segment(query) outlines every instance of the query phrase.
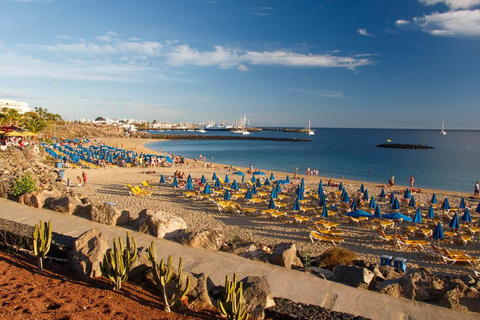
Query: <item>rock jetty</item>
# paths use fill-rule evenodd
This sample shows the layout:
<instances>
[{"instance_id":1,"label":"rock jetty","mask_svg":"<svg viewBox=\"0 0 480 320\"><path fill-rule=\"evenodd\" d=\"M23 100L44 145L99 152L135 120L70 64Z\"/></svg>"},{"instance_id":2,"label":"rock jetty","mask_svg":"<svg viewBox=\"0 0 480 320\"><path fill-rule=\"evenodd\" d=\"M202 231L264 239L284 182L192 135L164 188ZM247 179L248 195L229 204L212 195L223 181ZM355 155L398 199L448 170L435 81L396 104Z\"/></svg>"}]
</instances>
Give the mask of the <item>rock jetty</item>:
<instances>
[{"instance_id":1,"label":"rock jetty","mask_svg":"<svg viewBox=\"0 0 480 320\"><path fill-rule=\"evenodd\" d=\"M434 147L425 145L415 144L417 145L411 144L395 144L385 143L387 144L382 144L376 145L376 147L385 148L405 149L434 149Z\"/></svg>"}]
</instances>

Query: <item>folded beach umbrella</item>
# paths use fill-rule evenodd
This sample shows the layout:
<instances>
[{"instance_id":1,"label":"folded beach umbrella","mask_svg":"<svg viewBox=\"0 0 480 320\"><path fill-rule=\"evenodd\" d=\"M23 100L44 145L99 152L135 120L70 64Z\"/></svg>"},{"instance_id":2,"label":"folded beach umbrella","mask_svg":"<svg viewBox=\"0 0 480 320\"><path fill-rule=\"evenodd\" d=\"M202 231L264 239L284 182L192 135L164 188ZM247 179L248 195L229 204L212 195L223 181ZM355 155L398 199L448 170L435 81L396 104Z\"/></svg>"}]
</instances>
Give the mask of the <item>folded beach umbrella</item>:
<instances>
[{"instance_id":1,"label":"folded beach umbrella","mask_svg":"<svg viewBox=\"0 0 480 320\"><path fill-rule=\"evenodd\" d=\"M243 184L245 179L245 175L242 175L242 179L241 183Z\"/></svg>"},{"instance_id":2,"label":"folded beach umbrella","mask_svg":"<svg viewBox=\"0 0 480 320\"><path fill-rule=\"evenodd\" d=\"M191 175L189 174L187 178L187 181L192 179Z\"/></svg>"},{"instance_id":3,"label":"folded beach umbrella","mask_svg":"<svg viewBox=\"0 0 480 320\"><path fill-rule=\"evenodd\" d=\"M395 196L394 192L392 192L390 198L390 204L393 204L395 200L396 197Z\"/></svg>"},{"instance_id":4,"label":"folded beach umbrella","mask_svg":"<svg viewBox=\"0 0 480 320\"><path fill-rule=\"evenodd\" d=\"M427 218L432 219L434 218L434 209L432 205L431 204L428 210L427 217Z\"/></svg>"},{"instance_id":5,"label":"folded beach umbrella","mask_svg":"<svg viewBox=\"0 0 480 320\"><path fill-rule=\"evenodd\" d=\"M257 189L255 185L253 185L252 188L252 195L256 195L258 193Z\"/></svg>"},{"instance_id":6,"label":"folded beach umbrella","mask_svg":"<svg viewBox=\"0 0 480 320\"><path fill-rule=\"evenodd\" d=\"M256 180L255 175L253 175L250 181L253 183L256 183Z\"/></svg>"},{"instance_id":7,"label":"folded beach umbrella","mask_svg":"<svg viewBox=\"0 0 480 320\"><path fill-rule=\"evenodd\" d=\"M178 181L176 176L175 175L172 183L173 188L174 187L178 187Z\"/></svg>"},{"instance_id":8,"label":"folded beach umbrella","mask_svg":"<svg viewBox=\"0 0 480 320\"><path fill-rule=\"evenodd\" d=\"M466 207L464 196L463 198L462 196L459 207L461 209L465 209Z\"/></svg>"},{"instance_id":9,"label":"folded beach umbrella","mask_svg":"<svg viewBox=\"0 0 480 320\"><path fill-rule=\"evenodd\" d=\"M224 181L224 183L230 183L230 179L229 179L228 175L226 175Z\"/></svg>"},{"instance_id":10,"label":"folded beach umbrella","mask_svg":"<svg viewBox=\"0 0 480 320\"><path fill-rule=\"evenodd\" d=\"M215 182L214 187L216 188L220 188L221 186L220 180L218 179L216 179Z\"/></svg>"},{"instance_id":11,"label":"folded beach umbrella","mask_svg":"<svg viewBox=\"0 0 480 320\"><path fill-rule=\"evenodd\" d=\"M262 186L262 184L260 178L258 178L256 182L256 186L257 188L261 188Z\"/></svg>"},{"instance_id":12,"label":"folded beach umbrella","mask_svg":"<svg viewBox=\"0 0 480 320\"><path fill-rule=\"evenodd\" d=\"M450 208L449 201L447 197L446 197L442 205L441 209L444 210L449 210Z\"/></svg>"},{"instance_id":13,"label":"folded beach umbrella","mask_svg":"<svg viewBox=\"0 0 480 320\"><path fill-rule=\"evenodd\" d=\"M191 179L187 181L185 189L186 188L187 190L191 190L195 189L193 187L192 181Z\"/></svg>"},{"instance_id":14,"label":"folded beach umbrella","mask_svg":"<svg viewBox=\"0 0 480 320\"><path fill-rule=\"evenodd\" d=\"M317 191L318 195L322 195L324 194L324 190L322 184L319 184L318 190Z\"/></svg>"},{"instance_id":15,"label":"folded beach umbrella","mask_svg":"<svg viewBox=\"0 0 480 320\"><path fill-rule=\"evenodd\" d=\"M370 209L375 209L377 206L376 202L373 196L372 195L370 201L369 206Z\"/></svg>"},{"instance_id":16,"label":"folded beach umbrella","mask_svg":"<svg viewBox=\"0 0 480 320\"><path fill-rule=\"evenodd\" d=\"M357 203L354 199L351 204L350 207L352 210L353 211L358 210Z\"/></svg>"},{"instance_id":17,"label":"folded beach umbrella","mask_svg":"<svg viewBox=\"0 0 480 320\"><path fill-rule=\"evenodd\" d=\"M343 203L349 203L350 201L350 200L349 196L347 192L345 192L345 194L342 200Z\"/></svg>"},{"instance_id":18,"label":"folded beach umbrella","mask_svg":"<svg viewBox=\"0 0 480 320\"><path fill-rule=\"evenodd\" d=\"M408 222L412 222L412 218L409 217L405 215L398 212L393 212L395 213L391 213L383 215L383 218L387 219L398 220L400 219Z\"/></svg>"},{"instance_id":19,"label":"folded beach umbrella","mask_svg":"<svg viewBox=\"0 0 480 320\"><path fill-rule=\"evenodd\" d=\"M304 195L302 191L300 186L298 186L296 191L297 199L302 200L304 200Z\"/></svg>"},{"instance_id":20,"label":"folded beach umbrella","mask_svg":"<svg viewBox=\"0 0 480 320\"><path fill-rule=\"evenodd\" d=\"M404 196L402 196L406 199L409 199L411 197L411 193L409 189L410 188L407 188L404 193Z\"/></svg>"},{"instance_id":21,"label":"folded beach umbrella","mask_svg":"<svg viewBox=\"0 0 480 320\"><path fill-rule=\"evenodd\" d=\"M227 201L231 199L229 190L227 188L224 193L223 200L226 200Z\"/></svg>"},{"instance_id":22,"label":"folded beach umbrella","mask_svg":"<svg viewBox=\"0 0 480 320\"><path fill-rule=\"evenodd\" d=\"M164 177L162 173L160 179L160 184L165 184L166 182Z\"/></svg>"},{"instance_id":23,"label":"folded beach umbrella","mask_svg":"<svg viewBox=\"0 0 480 320\"><path fill-rule=\"evenodd\" d=\"M412 195L409 202L409 207L414 207L416 206L416 202L414 196L415 195Z\"/></svg>"},{"instance_id":24,"label":"folded beach umbrella","mask_svg":"<svg viewBox=\"0 0 480 320\"><path fill-rule=\"evenodd\" d=\"M374 216L370 213L366 212L362 210L357 210L359 209L352 211L346 213L346 215L354 218L365 217L367 217L370 218Z\"/></svg>"},{"instance_id":25,"label":"folded beach umbrella","mask_svg":"<svg viewBox=\"0 0 480 320\"><path fill-rule=\"evenodd\" d=\"M449 224L450 227L454 229L459 229L460 227L459 219L457 213L455 213L455 214L451 220Z\"/></svg>"},{"instance_id":26,"label":"folded beach umbrella","mask_svg":"<svg viewBox=\"0 0 480 320\"><path fill-rule=\"evenodd\" d=\"M267 177L264 182L265 187L266 186L270 186L271 184L270 185L270 181Z\"/></svg>"},{"instance_id":27,"label":"folded beach umbrella","mask_svg":"<svg viewBox=\"0 0 480 320\"><path fill-rule=\"evenodd\" d=\"M250 188L247 188L247 191L245 195L245 199L252 199L252 193Z\"/></svg>"},{"instance_id":28,"label":"folded beach umbrella","mask_svg":"<svg viewBox=\"0 0 480 320\"><path fill-rule=\"evenodd\" d=\"M461 218L461 221L468 223L472 222L472 219L468 208L466 208L464 213Z\"/></svg>"},{"instance_id":29,"label":"folded beach umbrella","mask_svg":"<svg viewBox=\"0 0 480 320\"><path fill-rule=\"evenodd\" d=\"M323 183L322 179L320 179L318 187L320 188L320 186L323 190Z\"/></svg>"},{"instance_id":30,"label":"folded beach umbrella","mask_svg":"<svg viewBox=\"0 0 480 320\"><path fill-rule=\"evenodd\" d=\"M201 181L200 179L201 184L205 184L206 182L206 180L203 174L201 179Z\"/></svg>"},{"instance_id":31,"label":"folded beach umbrella","mask_svg":"<svg viewBox=\"0 0 480 320\"><path fill-rule=\"evenodd\" d=\"M342 189L341 194L342 199L344 197L345 197L346 192L347 193L345 189Z\"/></svg>"},{"instance_id":32,"label":"folded beach umbrella","mask_svg":"<svg viewBox=\"0 0 480 320\"><path fill-rule=\"evenodd\" d=\"M268 209L276 209L276 205L273 197L271 197L268 205Z\"/></svg>"},{"instance_id":33,"label":"folded beach umbrella","mask_svg":"<svg viewBox=\"0 0 480 320\"><path fill-rule=\"evenodd\" d=\"M480 201L479 204L478 204L476 209L475 210L476 213L480 213Z\"/></svg>"},{"instance_id":34,"label":"folded beach umbrella","mask_svg":"<svg viewBox=\"0 0 480 320\"><path fill-rule=\"evenodd\" d=\"M438 240L438 245L440 244L440 240L444 239L445 238L442 226L443 225L439 222L434 230L433 234L433 238L437 240Z\"/></svg>"},{"instance_id":35,"label":"folded beach umbrella","mask_svg":"<svg viewBox=\"0 0 480 320\"><path fill-rule=\"evenodd\" d=\"M278 198L278 194L276 188L272 188L271 194L271 198L276 199Z\"/></svg>"},{"instance_id":36,"label":"folded beach umbrella","mask_svg":"<svg viewBox=\"0 0 480 320\"><path fill-rule=\"evenodd\" d=\"M398 200L399 199L395 197L394 202L395 203L393 203L391 208L394 210L398 210L400 209L400 205Z\"/></svg>"},{"instance_id":37,"label":"folded beach umbrella","mask_svg":"<svg viewBox=\"0 0 480 320\"><path fill-rule=\"evenodd\" d=\"M325 207L327 206L325 197L320 197L318 205L321 206Z\"/></svg>"},{"instance_id":38,"label":"folded beach umbrella","mask_svg":"<svg viewBox=\"0 0 480 320\"><path fill-rule=\"evenodd\" d=\"M235 179L234 180L231 186L231 189L235 190L239 189L238 185Z\"/></svg>"},{"instance_id":39,"label":"folded beach umbrella","mask_svg":"<svg viewBox=\"0 0 480 320\"><path fill-rule=\"evenodd\" d=\"M364 201L368 201L369 199L369 194L367 189L364 189L363 199Z\"/></svg>"},{"instance_id":40,"label":"folded beach umbrella","mask_svg":"<svg viewBox=\"0 0 480 320\"><path fill-rule=\"evenodd\" d=\"M206 184L203 191L204 194L210 194L211 192L211 191L210 187L208 183L206 183Z\"/></svg>"},{"instance_id":41,"label":"folded beach umbrella","mask_svg":"<svg viewBox=\"0 0 480 320\"><path fill-rule=\"evenodd\" d=\"M272 172L270 176L270 179L271 181L275 180L273 172Z\"/></svg>"},{"instance_id":42,"label":"folded beach umbrella","mask_svg":"<svg viewBox=\"0 0 480 320\"><path fill-rule=\"evenodd\" d=\"M384 189L383 187L379 195L380 200L381 199L385 199L386 198L386 194Z\"/></svg>"},{"instance_id":43,"label":"folded beach umbrella","mask_svg":"<svg viewBox=\"0 0 480 320\"><path fill-rule=\"evenodd\" d=\"M343 182L340 182L338 189L339 190L343 190L344 189Z\"/></svg>"},{"instance_id":44,"label":"folded beach umbrella","mask_svg":"<svg viewBox=\"0 0 480 320\"><path fill-rule=\"evenodd\" d=\"M436 193L433 193L432 197L430 202L432 203L430 204L437 204L437 200Z\"/></svg>"},{"instance_id":45,"label":"folded beach umbrella","mask_svg":"<svg viewBox=\"0 0 480 320\"><path fill-rule=\"evenodd\" d=\"M295 201L294 205L293 206L293 210L294 212L299 211L301 210L300 203L299 204L299 200L298 197Z\"/></svg>"},{"instance_id":46,"label":"folded beach umbrella","mask_svg":"<svg viewBox=\"0 0 480 320\"><path fill-rule=\"evenodd\" d=\"M325 205L324 204L322 211L322 216L323 218L327 218L329 217L328 212L327 206Z\"/></svg>"},{"instance_id":47,"label":"folded beach umbrella","mask_svg":"<svg viewBox=\"0 0 480 320\"><path fill-rule=\"evenodd\" d=\"M380 209L380 206L377 204L375 208L374 217L374 218L379 219L383 218L382 217Z\"/></svg>"},{"instance_id":48,"label":"folded beach umbrella","mask_svg":"<svg viewBox=\"0 0 480 320\"><path fill-rule=\"evenodd\" d=\"M414 216L413 222L414 224L421 223L422 221L421 209L419 208L417 208L417 209Z\"/></svg>"},{"instance_id":49,"label":"folded beach umbrella","mask_svg":"<svg viewBox=\"0 0 480 320\"><path fill-rule=\"evenodd\" d=\"M212 178L213 181L217 180L217 177L215 172L214 171Z\"/></svg>"},{"instance_id":50,"label":"folded beach umbrella","mask_svg":"<svg viewBox=\"0 0 480 320\"><path fill-rule=\"evenodd\" d=\"M305 185L305 181L303 177L302 176L301 182L301 186L304 187Z\"/></svg>"},{"instance_id":51,"label":"folded beach umbrella","mask_svg":"<svg viewBox=\"0 0 480 320\"><path fill-rule=\"evenodd\" d=\"M362 183L360 189L358 190L362 193L364 193L365 192L365 188L364 183Z\"/></svg>"},{"instance_id":52,"label":"folded beach umbrella","mask_svg":"<svg viewBox=\"0 0 480 320\"><path fill-rule=\"evenodd\" d=\"M285 178L286 183L290 183L289 175L287 175L286 180Z\"/></svg>"}]
</instances>

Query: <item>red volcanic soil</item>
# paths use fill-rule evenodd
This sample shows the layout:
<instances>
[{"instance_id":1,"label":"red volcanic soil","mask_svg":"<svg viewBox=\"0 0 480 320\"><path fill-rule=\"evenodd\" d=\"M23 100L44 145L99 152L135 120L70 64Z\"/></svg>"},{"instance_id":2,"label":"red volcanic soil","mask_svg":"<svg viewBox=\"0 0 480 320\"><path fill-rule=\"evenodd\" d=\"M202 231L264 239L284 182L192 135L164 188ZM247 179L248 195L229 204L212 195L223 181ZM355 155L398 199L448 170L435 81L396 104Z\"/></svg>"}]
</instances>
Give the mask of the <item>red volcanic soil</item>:
<instances>
[{"instance_id":1,"label":"red volcanic soil","mask_svg":"<svg viewBox=\"0 0 480 320\"><path fill-rule=\"evenodd\" d=\"M126 282L120 293L110 290L111 284L102 278L97 279L81 280L65 266L53 263L45 262L45 270L43 275L37 274L36 257L15 253L7 253L0 251L0 319L98 319L221 319L215 310L206 310L194 311L183 307L179 313L165 313L157 294Z\"/></svg>"}]
</instances>

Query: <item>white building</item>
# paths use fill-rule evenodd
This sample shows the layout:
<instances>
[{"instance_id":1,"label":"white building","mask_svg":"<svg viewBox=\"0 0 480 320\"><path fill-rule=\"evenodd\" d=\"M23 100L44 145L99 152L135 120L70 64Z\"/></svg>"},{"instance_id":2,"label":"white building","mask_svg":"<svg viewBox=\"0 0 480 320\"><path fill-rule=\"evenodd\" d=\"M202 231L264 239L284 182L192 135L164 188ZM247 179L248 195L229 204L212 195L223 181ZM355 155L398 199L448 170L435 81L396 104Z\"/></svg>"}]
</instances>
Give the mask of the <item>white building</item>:
<instances>
[{"instance_id":1,"label":"white building","mask_svg":"<svg viewBox=\"0 0 480 320\"><path fill-rule=\"evenodd\" d=\"M0 99L0 111L4 108L6 108L13 109L17 111L21 114L23 114L27 112L30 112L31 110L27 102L20 102L12 100L8 100Z\"/></svg>"}]
</instances>

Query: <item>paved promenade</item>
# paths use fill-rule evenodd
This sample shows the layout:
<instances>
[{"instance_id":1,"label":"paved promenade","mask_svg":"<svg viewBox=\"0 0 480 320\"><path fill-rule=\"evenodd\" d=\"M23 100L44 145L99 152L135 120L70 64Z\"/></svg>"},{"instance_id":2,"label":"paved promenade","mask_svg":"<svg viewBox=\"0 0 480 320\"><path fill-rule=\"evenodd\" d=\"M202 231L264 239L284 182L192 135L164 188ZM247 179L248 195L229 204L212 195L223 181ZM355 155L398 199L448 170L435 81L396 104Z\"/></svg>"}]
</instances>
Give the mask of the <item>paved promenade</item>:
<instances>
[{"instance_id":1,"label":"paved promenade","mask_svg":"<svg viewBox=\"0 0 480 320\"><path fill-rule=\"evenodd\" d=\"M239 279L249 275L264 276L270 285L274 296L290 299L294 301L322 306L338 311L362 316L373 319L425 319L444 320L460 319L464 320L475 319L480 319L480 314L461 312L428 304L381 294L370 291L357 289L338 283L321 279L306 273L253 261L230 254L202 249L195 249L170 241L155 238L145 234L130 231L136 240L138 246L149 246L151 240L155 241L157 257L163 258L173 255L174 261L182 256L184 260L184 269L196 273L205 272L216 285L223 285L226 274L237 273ZM91 229L96 228L109 237L109 244L114 237L120 237L124 238L126 229L119 227L103 225L79 217L67 215L43 209L36 209L4 199L0 199L0 218L6 219L33 226L40 220L46 221L51 220L54 232L72 237L76 237Z\"/></svg>"}]
</instances>

